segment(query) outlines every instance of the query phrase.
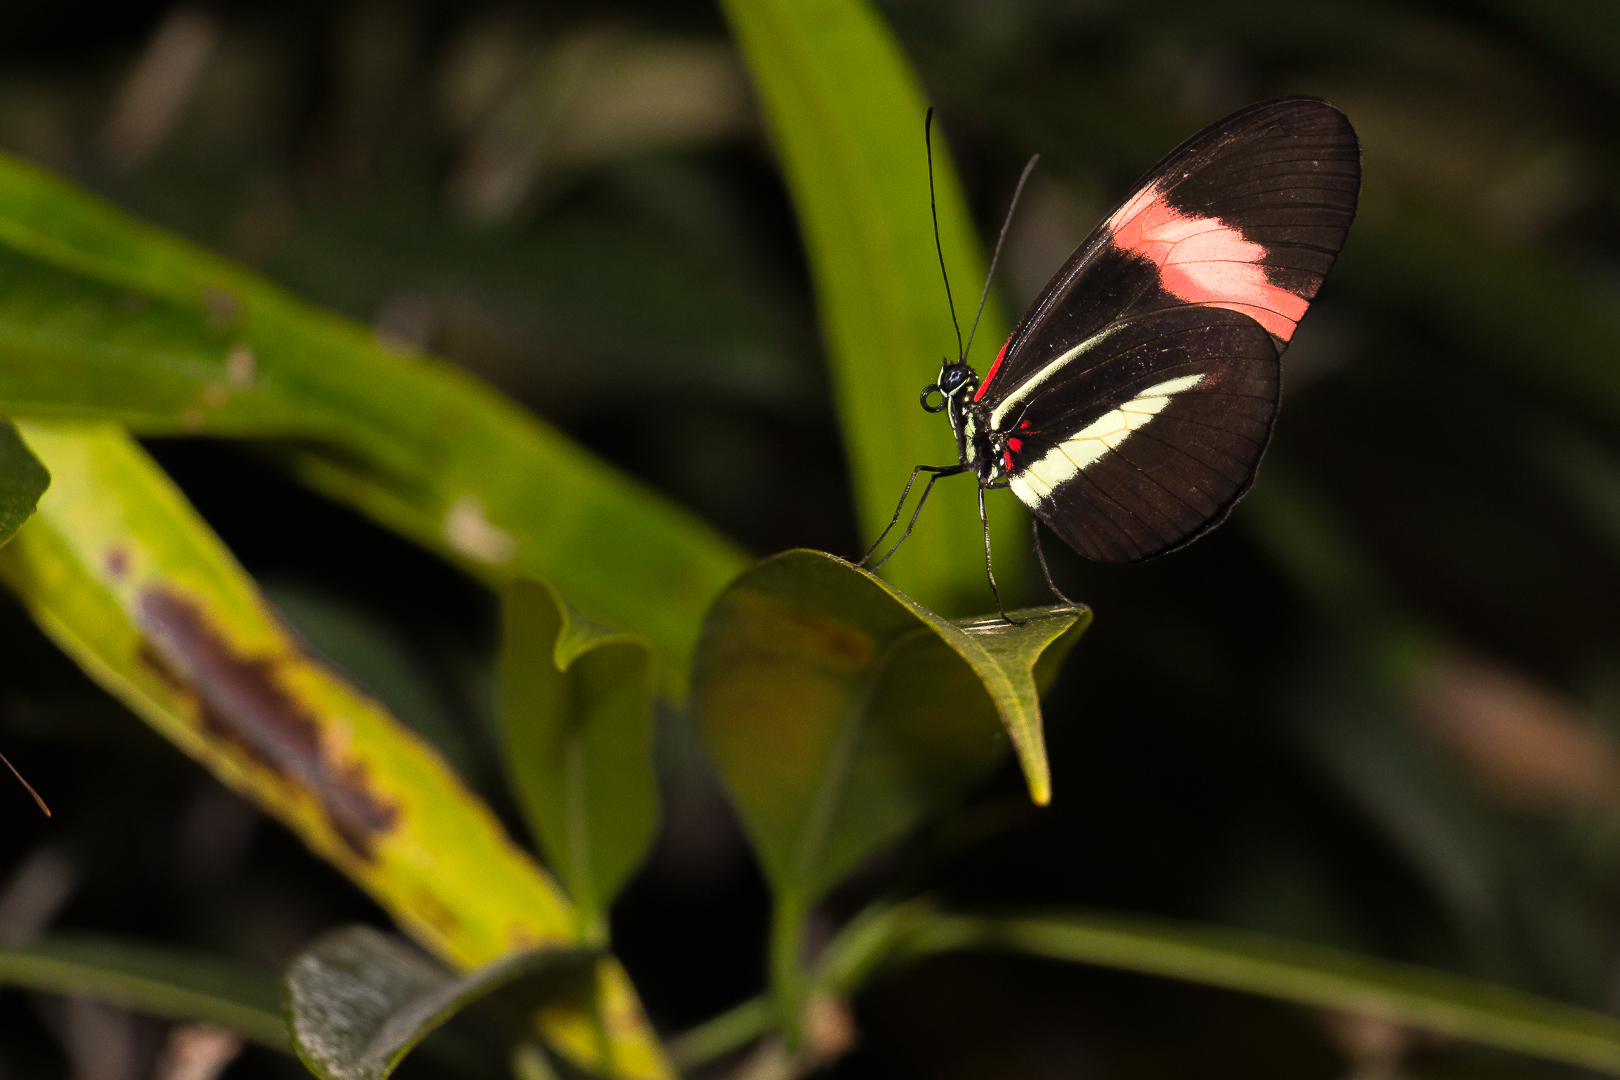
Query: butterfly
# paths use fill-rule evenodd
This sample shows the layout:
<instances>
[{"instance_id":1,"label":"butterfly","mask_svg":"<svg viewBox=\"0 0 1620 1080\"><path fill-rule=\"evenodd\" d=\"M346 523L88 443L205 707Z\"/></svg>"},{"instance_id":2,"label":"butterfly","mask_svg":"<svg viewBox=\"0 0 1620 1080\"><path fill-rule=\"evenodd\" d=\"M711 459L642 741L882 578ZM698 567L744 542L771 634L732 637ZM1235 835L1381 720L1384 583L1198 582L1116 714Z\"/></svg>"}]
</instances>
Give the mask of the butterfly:
<instances>
[{"instance_id":1,"label":"butterfly","mask_svg":"<svg viewBox=\"0 0 1620 1080\"><path fill-rule=\"evenodd\" d=\"M896 524L918 474L930 475L904 536L873 566L881 565L908 536L935 479L967 472L977 477L990 587L1003 614L991 564L983 491L1005 487L1083 557L1114 564L1142 560L1184 547L1221 523L1252 485L1277 416L1281 385L1280 358L1340 251L1354 217L1360 183L1360 149L1354 130L1342 112L1318 98L1289 97L1252 104L1193 135L1148 172L1057 272L1015 327L981 381L966 357L972 334L921 395L924 410L946 413L957 440L957 464L915 467L891 522L861 562L865 563ZM1050 577L1035 524L1035 547L1049 587L1063 599ZM1020 193L1036 161L1032 159L1019 183Z\"/></svg>"}]
</instances>

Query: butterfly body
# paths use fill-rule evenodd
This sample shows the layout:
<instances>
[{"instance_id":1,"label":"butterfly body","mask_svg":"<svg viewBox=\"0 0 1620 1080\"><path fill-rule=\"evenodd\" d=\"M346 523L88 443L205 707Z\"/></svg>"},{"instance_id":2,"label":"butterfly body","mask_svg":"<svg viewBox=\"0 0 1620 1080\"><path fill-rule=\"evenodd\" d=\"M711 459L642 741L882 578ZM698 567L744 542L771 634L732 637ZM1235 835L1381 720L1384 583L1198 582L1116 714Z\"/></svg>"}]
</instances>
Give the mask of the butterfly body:
<instances>
[{"instance_id":1,"label":"butterfly body","mask_svg":"<svg viewBox=\"0 0 1620 1080\"><path fill-rule=\"evenodd\" d=\"M1250 106L1204 129L1166 157L1072 255L1024 315L981 380L964 357L943 362L939 380L923 392L924 409L947 412L957 441L958 466L922 467L936 476L971 471L982 489L1006 487L1081 555L1103 562L1142 560L1184 546L1221 522L1252 484L1275 421L1281 390L1281 355L1340 250L1354 215L1360 179L1359 145L1347 119L1331 105L1314 98L1285 98Z\"/></svg>"}]
</instances>

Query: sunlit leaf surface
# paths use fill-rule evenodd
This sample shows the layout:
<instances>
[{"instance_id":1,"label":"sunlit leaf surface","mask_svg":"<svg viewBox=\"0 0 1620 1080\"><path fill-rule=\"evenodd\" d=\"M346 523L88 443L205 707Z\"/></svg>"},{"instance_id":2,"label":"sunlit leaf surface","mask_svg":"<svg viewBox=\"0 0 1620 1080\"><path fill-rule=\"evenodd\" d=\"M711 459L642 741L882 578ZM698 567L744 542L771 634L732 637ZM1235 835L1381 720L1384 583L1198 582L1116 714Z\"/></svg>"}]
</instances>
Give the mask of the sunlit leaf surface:
<instances>
[{"instance_id":1,"label":"sunlit leaf surface","mask_svg":"<svg viewBox=\"0 0 1620 1080\"><path fill-rule=\"evenodd\" d=\"M572 941L578 929L572 907L549 877L507 837L493 814L422 740L304 650L265 603L253 583L174 486L126 434L111 425L28 423L23 435L55 477L35 519L0 554L0 574L59 646L160 733L293 829L313 850L348 874L424 945L461 968L482 965L516 950ZM613 1034L627 1043L622 1059L659 1076L663 1066L615 967L604 975L623 1002ZM592 1045L571 1036L570 1047L591 1055Z\"/></svg>"},{"instance_id":2,"label":"sunlit leaf surface","mask_svg":"<svg viewBox=\"0 0 1620 1080\"><path fill-rule=\"evenodd\" d=\"M796 207L812 269L862 528L871 539L887 524L913 465L955 463L957 450L948 424L918 407L919 392L937 379L942 358L956 359L957 349L935 250L923 140L924 95L900 47L870 7L859 0L729 0L723 5L761 98ZM923 604L954 615L983 608L985 588L975 486L969 478L939 483L911 540L884 569L884 575ZM936 118L934 150L941 245L966 337L985 267L942 133L951 127L948 116ZM1003 495L990 500L991 525L1004 575L1012 577L1025 558L1024 510ZM1007 332L993 295L975 340L973 358L983 374Z\"/></svg>"}]
</instances>

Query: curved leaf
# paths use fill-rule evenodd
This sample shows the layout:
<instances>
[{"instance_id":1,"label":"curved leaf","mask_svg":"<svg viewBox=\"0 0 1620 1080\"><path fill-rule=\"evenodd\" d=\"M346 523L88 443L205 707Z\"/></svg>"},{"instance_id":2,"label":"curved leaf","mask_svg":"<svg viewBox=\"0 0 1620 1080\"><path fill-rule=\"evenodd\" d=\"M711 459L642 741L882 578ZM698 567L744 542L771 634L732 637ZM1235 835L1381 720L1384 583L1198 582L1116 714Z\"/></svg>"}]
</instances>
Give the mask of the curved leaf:
<instances>
[{"instance_id":1,"label":"curved leaf","mask_svg":"<svg viewBox=\"0 0 1620 1080\"><path fill-rule=\"evenodd\" d=\"M889 520L908 474L916 464L954 464L957 454L949 425L917 407L918 392L937 378L942 357L956 358L957 350L935 248L923 138L924 96L915 73L878 15L862 0L727 0L722 4L759 93L795 204L809 257L862 528L873 538ZM953 613L983 609L986 598L975 487L966 479L939 484L905 549L885 566L886 576L930 608ZM942 133L935 124L934 164L942 255L954 278L965 336L985 267ZM995 497L990 521L1005 579L1012 582L1025 553L1024 510L1012 498ZM976 341L982 371L1007 333L995 296L990 297Z\"/></svg>"},{"instance_id":2,"label":"curved leaf","mask_svg":"<svg viewBox=\"0 0 1620 1080\"><path fill-rule=\"evenodd\" d=\"M762 561L738 578L718 599L705 622L692 679L694 716L758 853L777 902L773 963L784 1020L796 1024L800 922L816 899L877 849L943 806L962 797L1000 761L1009 735L1036 803L1050 798L1038 695L1090 620L1087 609L1055 608L1026 611L1027 624L1013 627L994 617L955 623L941 619L861 569L822 553L799 549Z\"/></svg>"},{"instance_id":3,"label":"curved leaf","mask_svg":"<svg viewBox=\"0 0 1620 1080\"><path fill-rule=\"evenodd\" d=\"M290 1050L291 1046L279 1007L274 974L221 958L146 944L114 939L63 935L25 947L0 950L0 984L94 999L174 1021L215 1024L271 1049Z\"/></svg>"},{"instance_id":4,"label":"curved leaf","mask_svg":"<svg viewBox=\"0 0 1620 1080\"><path fill-rule=\"evenodd\" d=\"M895 936L890 962L961 948L1005 949L1055 959L1170 977L1306 1005L1344 1010L1490 1046L1620 1074L1620 1020L1497 985L1330 948L1236 930L1105 914L1056 914L1022 917L940 916L915 907L894 922Z\"/></svg>"},{"instance_id":5,"label":"curved leaf","mask_svg":"<svg viewBox=\"0 0 1620 1080\"><path fill-rule=\"evenodd\" d=\"M245 572L162 472L122 430L110 425L25 423L23 436L53 471L54 481L35 516L0 553L0 574L50 636L88 673L178 747L279 819L375 898L415 939L460 968L476 967L516 950L575 939L573 908L550 878L506 835L497 819L425 742L305 651L269 608ZM663 1076L668 1069L620 969L604 962L614 1052L628 1075ZM583 1036L589 1018L558 1015L546 1035L592 1062L598 1041Z\"/></svg>"},{"instance_id":6,"label":"curved leaf","mask_svg":"<svg viewBox=\"0 0 1620 1080\"><path fill-rule=\"evenodd\" d=\"M604 938L606 908L645 854L658 825L657 783L652 761L654 674L652 649L645 638L606 630L589 621L545 584L522 580L506 588L503 599L503 641L500 672L501 718L506 768L534 835L581 912L584 940Z\"/></svg>"},{"instance_id":7,"label":"curved leaf","mask_svg":"<svg viewBox=\"0 0 1620 1080\"><path fill-rule=\"evenodd\" d=\"M422 1039L464 1009L483 998L521 982L541 999L564 989L589 971L592 954L576 950L544 949L515 954L459 977L439 966L401 940L366 926L351 926L326 935L289 965L283 982L287 1026L300 1059L322 1080L384 1080Z\"/></svg>"},{"instance_id":8,"label":"curved leaf","mask_svg":"<svg viewBox=\"0 0 1620 1080\"><path fill-rule=\"evenodd\" d=\"M0 156L0 415L119 420L143 435L200 433L294 440L287 452L307 481L495 581L519 573L545 578L596 618L646 634L658 648L665 688L679 695L702 610L743 563L742 553L696 519L613 469L490 388L443 363L393 350L362 325L313 308L251 274L169 235L131 220L97 199L33 167Z\"/></svg>"}]
</instances>

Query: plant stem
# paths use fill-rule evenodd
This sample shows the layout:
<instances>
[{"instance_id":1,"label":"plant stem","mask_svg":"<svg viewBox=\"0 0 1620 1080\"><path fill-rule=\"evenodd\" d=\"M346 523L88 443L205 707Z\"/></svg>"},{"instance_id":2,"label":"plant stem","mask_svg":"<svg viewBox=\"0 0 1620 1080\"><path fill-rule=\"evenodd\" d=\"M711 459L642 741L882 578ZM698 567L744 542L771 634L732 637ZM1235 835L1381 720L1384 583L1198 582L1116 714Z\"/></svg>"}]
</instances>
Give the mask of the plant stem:
<instances>
[{"instance_id":1,"label":"plant stem","mask_svg":"<svg viewBox=\"0 0 1620 1080\"><path fill-rule=\"evenodd\" d=\"M684 1071L703 1065L746 1045L770 1029L776 1018L774 1003L769 995L762 995L744 1002L688 1031L669 1042L667 1048L672 1064Z\"/></svg>"},{"instance_id":2,"label":"plant stem","mask_svg":"<svg viewBox=\"0 0 1620 1080\"><path fill-rule=\"evenodd\" d=\"M797 1051L800 1041L800 1025L804 1002L806 977L803 968L803 936L805 917L804 905L801 898L784 890L778 894L772 921L769 958L771 995L774 1000L778 1025L785 1046L791 1052Z\"/></svg>"}]
</instances>

